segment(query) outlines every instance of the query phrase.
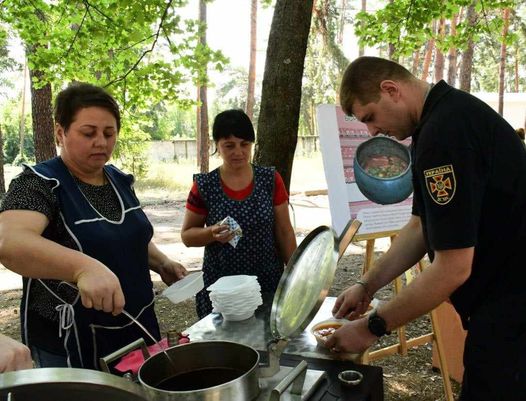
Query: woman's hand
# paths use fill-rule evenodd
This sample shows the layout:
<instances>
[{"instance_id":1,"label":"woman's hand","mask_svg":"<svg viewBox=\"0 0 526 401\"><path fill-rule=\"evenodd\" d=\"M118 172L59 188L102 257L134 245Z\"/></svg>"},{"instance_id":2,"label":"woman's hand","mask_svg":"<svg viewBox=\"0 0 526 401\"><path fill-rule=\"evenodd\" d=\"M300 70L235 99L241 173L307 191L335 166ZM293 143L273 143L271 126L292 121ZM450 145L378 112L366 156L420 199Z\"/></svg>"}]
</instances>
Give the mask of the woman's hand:
<instances>
[{"instance_id":1,"label":"woman's hand","mask_svg":"<svg viewBox=\"0 0 526 401\"><path fill-rule=\"evenodd\" d=\"M224 225L214 224L216 225L210 226L210 229L213 240L224 244L228 242L234 238L235 234L229 230L229 226L228 225Z\"/></svg>"},{"instance_id":2,"label":"woman's hand","mask_svg":"<svg viewBox=\"0 0 526 401\"><path fill-rule=\"evenodd\" d=\"M76 277L76 284L80 293L83 306L87 308L92 308L117 315L121 313L125 304L125 299L118 277L109 269L105 265L93 259L94 263L82 270Z\"/></svg>"},{"instance_id":3,"label":"woman's hand","mask_svg":"<svg viewBox=\"0 0 526 401\"><path fill-rule=\"evenodd\" d=\"M157 272L161 277L162 280L165 284L170 285L179 280L185 277L188 273L187 269L181 264L177 262L170 259L167 259L164 263L157 268Z\"/></svg>"},{"instance_id":4,"label":"woman's hand","mask_svg":"<svg viewBox=\"0 0 526 401\"><path fill-rule=\"evenodd\" d=\"M0 373L24 369L29 369L33 367L33 363L29 349L25 345L6 336L0 334Z\"/></svg>"},{"instance_id":5,"label":"woman's hand","mask_svg":"<svg viewBox=\"0 0 526 401\"><path fill-rule=\"evenodd\" d=\"M342 292L336 300L332 312L335 318L346 318L350 320L353 320L366 313L368 307L371 300L362 284L355 284Z\"/></svg>"}]
</instances>

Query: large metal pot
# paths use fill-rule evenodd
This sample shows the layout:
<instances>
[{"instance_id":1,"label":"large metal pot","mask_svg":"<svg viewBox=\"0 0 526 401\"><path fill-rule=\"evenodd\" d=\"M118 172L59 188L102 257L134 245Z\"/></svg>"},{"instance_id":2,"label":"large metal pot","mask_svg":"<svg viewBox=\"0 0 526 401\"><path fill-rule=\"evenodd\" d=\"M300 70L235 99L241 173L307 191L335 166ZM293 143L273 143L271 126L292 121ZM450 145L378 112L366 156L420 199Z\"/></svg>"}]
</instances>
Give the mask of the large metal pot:
<instances>
[{"instance_id":1,"label":"large metal pot","mask_svg":"<svg viewBox=\"0 0 526 401\"><path fill-rule=\"evenodd\" d=\"M161 352L151 357L142 364L139 370L138 378L144 389L152 400L161 401L200 401L225 400L248 401L254 400L259 394L258 373L259 355L257 351L250 347L238 343L222 341L209 341L205 342L197 342L171 347L166 350L174 364Z\"/></svg>"},{"instance_id":2,"label":"large metal pot","mask_svg":"<svg viewBox=\"0 0 526 401\"><path fill-rule=\"evenodd\" d=\"M121 401L149 401L147 394L140 386L125 379L110 374L92 370L71 368L38 368L0 374L0 400L25 401Z\"/></svg>"},{"instance_id":3,"label":"large metal pot","mask_svg":"<svg viewBox=\"0 0 526 401\"><path fill-rule=\"evenodd\" d=\"M249 346L234 342L224 341L202 341L171 347L150 357L143 340L141 339L101 359L102 370L109 371L108 364L134 349L141 347L145 361L138 370L138 380L151 399L157 401L251 401L257 398L260 392L258 378L274 376L279 369L279 358L289 339L306 327L319 308L331 284L338 261L356 233L361 223L355 220L348 223L341 236L337 237L331 228L323 226L310 233L293 254L282 277L274 298L271 316L271 329L274 339L268 346L268 366L259 366L259 353ZM300 394L307 365L304 361L295 368L291 374L278 385L280 392L292 385L297 387L291 391Z\"/></svg>"}]
</instances>

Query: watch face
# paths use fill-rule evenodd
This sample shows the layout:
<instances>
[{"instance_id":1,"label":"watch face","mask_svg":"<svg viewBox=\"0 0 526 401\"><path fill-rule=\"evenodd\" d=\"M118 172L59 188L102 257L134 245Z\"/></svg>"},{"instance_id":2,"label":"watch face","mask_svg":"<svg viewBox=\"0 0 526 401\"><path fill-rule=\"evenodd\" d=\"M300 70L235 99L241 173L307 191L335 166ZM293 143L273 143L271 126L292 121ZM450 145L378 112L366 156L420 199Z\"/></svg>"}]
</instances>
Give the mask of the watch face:
<instances>
[{"instance_id":1,"label":"watch face","mask_svg":"<svg viewBox=\"0 0 526 401\"><path fill-rule=\"evenodd\" d=\"M376 311L374 311L374 312L370 314L368 321L368 328L372 334L373 334L378 337L380 337L386 334L389 334L386 329L386 323L384 319L377 315Z\"/></svg>"}]
</instances>

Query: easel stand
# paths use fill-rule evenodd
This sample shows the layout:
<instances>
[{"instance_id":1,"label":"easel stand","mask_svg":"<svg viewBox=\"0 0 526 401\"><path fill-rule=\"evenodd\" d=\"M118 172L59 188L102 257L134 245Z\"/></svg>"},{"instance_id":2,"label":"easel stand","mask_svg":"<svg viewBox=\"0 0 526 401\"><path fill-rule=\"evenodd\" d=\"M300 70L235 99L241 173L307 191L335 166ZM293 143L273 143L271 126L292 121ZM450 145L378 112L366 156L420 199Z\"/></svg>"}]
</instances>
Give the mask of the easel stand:
<instances>
[{"instance_id":1,"label":"easel stand","mask_svg":"<svg viewBox=\"0 0 526 401\"><path fill-rule=\"evenodd\" d=\"M399 354L406 357L410 348L430 343L435 343L438 355L440 371L442 376L445 396L447 401L454 401L447 362L435 309L429 313L433 331L429 333L415 338L407 338L405 325L397 329L398 343L372 352L367 351L363 354L361 362L367 364L372 361L377 360L390 355ZM357 235L355 241L366 241L366 251L364 264L362 273L366 273L373 264L374 256L374 247L376 239L390 237L391 241L395 238L397 231L393 231L366 235ZM401 275L394 280L393 285L395 297L402 290L403 284ZM406 283L409 284L413 278L412 269L408 269L404 274L406 279ZM416 270L420 273L424 268L424 262L422 260L417 263Z\"/></svg>"}]
</instances>

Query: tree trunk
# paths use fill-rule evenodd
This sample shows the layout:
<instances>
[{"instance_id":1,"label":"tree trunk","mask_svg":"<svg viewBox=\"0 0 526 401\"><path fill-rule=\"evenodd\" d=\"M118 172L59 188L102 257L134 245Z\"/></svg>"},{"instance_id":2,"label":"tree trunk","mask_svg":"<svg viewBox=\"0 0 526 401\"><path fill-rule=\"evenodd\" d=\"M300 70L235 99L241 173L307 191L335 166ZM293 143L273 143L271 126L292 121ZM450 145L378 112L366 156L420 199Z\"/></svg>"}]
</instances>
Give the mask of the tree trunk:
<instances>
[{"instance_id":1,"label":"tree trunk","mask_svg":"<svg viewBox=\"0 0 526 401\"><path fill-rule=\"evenodd\" d=\"M201 157L200 153L201 145L201 118L200 95L200 85L197 85L197 91L196 98L197 102L196 113L196 159L198 168L201 164Z\"/></svg>"},{"instance_id":2,"label":"tree trunk","mask_svg":"<svg viewBox=\"0 0 526 401\"><path fill-rule=\"evenodd\" d=\"M286 188L289 189L294 155L297 141L299 115L300 111L302 81L305 57L312 14L313 0L298 1L294 0L277 0L269 36L262 90L261 108L258 123L258 135L254 159L256 163L266 166L275 166L282 176L284 180Z\"/></svg>"},{"instance_id":3,"label":"tree trunk","mask_svg":"<svg viewBox=\"0 0 526 401\"><path fill-rule=\"evenodd\" d=\"M341 3L341 9L340 18L338 26L337 37L336 43L341 46L343 43L344 30L346 25L346 15L348 3L348 0L342 0ZM362 5L363 7L363 2L367 0L362 0Z\"/></svg>"},{"instance_id":4,"label":"tree trunk","mask_svg":"<svg viewBox=\"0 0 526 401\"><path fill-rule=\"evenodd\" d=\"M443 79L444 73L444 57L443 53L439 47L435 45L435 52L434 75L434 82L437 82ZM442 41L445 35L445 19L441 18L439 22L438 29L438 36L440 39L439 43Z\"/></svg>"},{"instance_id":5,"label":"tree trunk","mask_svg":"<svg viewBox=\"0 0 526 401\"><path fill-rule=\"evenodd\" d=\"M367 10L367 0L361 0L361 10L362 12L366 12ZM365 48L363 44L360 44L359 47L359 55L360 57L364 55L365 53ZM342 29L343 31L343 26Z\"/></svg>"},{"instance_id":6,"label":"tree trunk","mask_svg":"<svg viewBox=\"0 0 526 401\"><path fill-rule=\"evenodd\" d=\"M519 45L515 43L515 55L514 74L514 92L517 93L519 92L519 62L520 58L519 51Z\"/></svg>"},{"instance_id":7,"label":"tree trunk","mask_svg":"<svg viewBox=\"0 0 526 401\"><path fill-rule=\"evenodd\" d=\"M432 38L427 41L424 59L422 68L422 72L421 79L423 80L427 80L429 73L429 69L431 62L434 46L434 38Z\"/></svg>"},{"instance_id":8,"label":"tree trunk","mask_svg":"<svg viewBox=\"0 0 526 401\"><path fill-rule=\"evenodd\" d=\"M388 44L388 59L396 62L398 61L398 57L395 58L395 53L396 51L395 44L391 42L389 43ZM388 0L389 5L390 4L393 4L394 0Z\"/></svg>"},{"instance_id":9,"label":"tree trunk","mask_svg":"<svg viewBox=\"0 0 526 401\"><path fill-rule=\"evenodd\" d=\"M417 50L413 52L412 64L412 68L411 70L412 74L416 76L418 72L418 68L420 63L420 50Z\"/></svg>"},{"instance_id":10,"label":"tree trunk","mask_svg":"<svg viewBox=\"0 0 526 401\"><path fill-rule=\"evenodd\" d=\"M25 108L26 104L27 77L27 61L25 61L23 69L23 82L21 98L20 112L19 133L19 150L20 160L24 161L24 156L25 130L26 112Z\"/></svg>"},{"instance_id":11,"label":"tree trunk","mask_svg":"<svg viewBox=\"0 0 526 401\"><path fill-rule=\"evenodd\" d=\"M508 32L510 12L510 8L505 8L503 12L503 23L502 38L500 55L499 72L499 81L498 90L499 94L498 105L498 111L501 116L503 115L505 84L506 54L507 56L506 37Z\"/></svg>"},{"instance_id":12,"label":"tree trunk","mask_svg":"<svg viewBox=\"0 0 526 401\"><path fill-rule=\"evenodd\" d=\"M208 119L207 96L207 89L206 84L201 84L199 88L199 101L200 99L199 114L200 129L198 132L200 139L198 152L200 156L200 173L207 173L209 170L209 132ZM207 21L207 17L206 0L199 0L199 22L205 26ZM202 30L200 37L200 43L204 46L206 46L206 28ZM205 65L204 70L204 76L207 77L207 69Z\"/></svg>"},{"instance_id":13,"label":"tree trunk","mask_svg":"<svg viewBox=\"0 0 526 401\"><path fill-rule=\"evenodd\" d=\"M462 60L460 70L460 89L470 93L471 87L471 82L472 66L474 50L474 43L472 38L470 37L468 41L467 47L462 56ZM475 7L477 0L474 0L472 4L468 8L466 14L466 22L469 26L473 26L476 23L477 15Z\"/></svg>"},{"instance_id":14,"label":"tree trunk","mask_svg":"<svg viewBox=\"0 0 526 401\"><path fill-rule=\"evenodd\" d=\"M56 156L56 150L54 134L54 127L52 109L52 100L51 85L48 83L39 88L35 88L35 81L42 77L42 73L38 71L29 70L30 74L31 90L32 120L36 163L50 159Z\"/></svg>"},{"instance_id":15,"label":"tree trunk","mask_svg":"<svg viewBox=\"0 0 526 401\"><path fill-rule=\"evenodd\" d=\"M447 79L450 86L455 86L457 74L457 51L456 47L452 46L449 50L448 55L448 77ZM457 20L458 16L456 14L452 16L450 24L450 29L449 36L454 37L456 36L456 30Z\"/></svg>"},{"instance_id":16,"label":"tree trunk","mask_svg":"<svg viewBox=\"0 0 526 401\"><path fill-rule=\"evenodd\" d=\"M252 121L253 118L253 113L255 101L255 86L256 76L257 34L257 10L258 0L251 0L251 7L250 30L250 57L248 79L248 85L246 107L246 113Z\"/></svg>"},{"instance_id":17,"label":"tree trunk","mask_svg":"<svg viewBox=\"0 0 526 401\"><path fill-rule=\"evenodd\" d=\"M200 127L201 131L200 136L201 136L200 147L200 173L207 173L209 170L209 126L208 119L207 96L207 86L200 86L200 98L201 102L200 113Z\"/></svg>"},{"instance_id":18,"label":"tree trunk","mask_svg":"<svg viewBox=\"0 0 526 401\"><path fill-rule=\"evenodd\" d=\"M4 158L3 151L0 151L0 199L2 199L4 194L6 193L5 178L4 173ZM3 134L0 125L0 150L3 150Z\"/></svg>"}]
</instances>

